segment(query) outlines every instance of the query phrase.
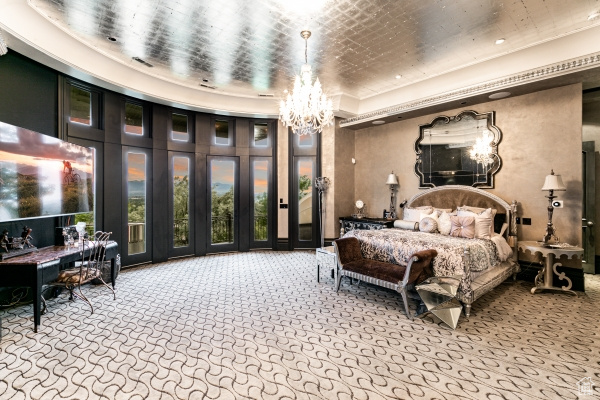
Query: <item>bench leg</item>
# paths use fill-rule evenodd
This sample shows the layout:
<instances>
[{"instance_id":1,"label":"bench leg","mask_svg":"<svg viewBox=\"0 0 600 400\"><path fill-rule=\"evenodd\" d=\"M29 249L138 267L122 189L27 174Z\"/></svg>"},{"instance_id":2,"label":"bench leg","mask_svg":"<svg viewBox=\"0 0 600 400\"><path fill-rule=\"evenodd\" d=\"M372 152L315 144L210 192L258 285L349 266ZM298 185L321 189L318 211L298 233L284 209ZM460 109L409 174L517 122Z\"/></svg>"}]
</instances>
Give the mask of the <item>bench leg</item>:
<instances>
[{"instance_id":1,"label":"bench leg","mask_svg":"<svg viewBox=\"0 0 600 400\"><path fill-rule=\"evenodd\" d=\"M400 288L399 291L402 297L402 299L404 303L405 310L407 317L411 320L413 320L413 317L411 313L410 313L408 301L407 292L406 288Z\"/></svg>"},{"instance_id":2,"label":"bench leg","mask_svg":"<svg viewBox=\"0 0 600 400\"><path fill-rule=\"evenodd\" d=\"M342 275L341 271L338 271L337 276L335 282L335 288L336 292L338 292L340 287Z\"/></svg>"},{"instance_id":3,"label":"bench leg","mask_svg":"<svg viewBox=\"0 0 600 400\"><path fill-rule=\"evenodd\" d=\"M464 307L464 311L466 319L468 320L470 315L471 308L471 304L465 304Z\"/></svg>"}]
</instances>

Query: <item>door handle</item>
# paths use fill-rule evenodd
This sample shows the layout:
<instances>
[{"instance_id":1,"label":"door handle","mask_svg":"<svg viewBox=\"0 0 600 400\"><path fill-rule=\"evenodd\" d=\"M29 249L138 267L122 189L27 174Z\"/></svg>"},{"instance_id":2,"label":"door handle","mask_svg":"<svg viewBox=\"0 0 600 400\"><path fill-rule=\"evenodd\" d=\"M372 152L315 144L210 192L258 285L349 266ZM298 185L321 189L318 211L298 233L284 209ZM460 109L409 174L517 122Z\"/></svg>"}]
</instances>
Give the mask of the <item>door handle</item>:
<instances>
[{"instance_id":1,"label":"door handle","mask_svg":"<svg viewBox=\"0 0 600 400\"><path fill-rule=\"evenodd\" d=\"M594 226L594 222L593 221L589 221L588 219L587 224L588 227L592 227Z\"/></svg>"}]
</instances>

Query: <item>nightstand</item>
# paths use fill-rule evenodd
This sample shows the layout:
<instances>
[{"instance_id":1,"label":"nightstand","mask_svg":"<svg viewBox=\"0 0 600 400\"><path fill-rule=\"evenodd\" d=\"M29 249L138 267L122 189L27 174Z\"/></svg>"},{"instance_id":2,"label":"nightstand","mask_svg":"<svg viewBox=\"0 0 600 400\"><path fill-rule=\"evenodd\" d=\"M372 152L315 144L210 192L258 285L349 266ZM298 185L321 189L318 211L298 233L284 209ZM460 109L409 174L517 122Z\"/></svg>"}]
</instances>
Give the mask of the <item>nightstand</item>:
<instances>
[{"instance_id":1,"label":"nightstand","mask_svg":"<svg viewBox=\"0 0 600 400\"><path fill-rule=\"evenodd\" d=\"M339 221L341 226L340 237L347 232L351 230L375 230L389 228L393 227L394 220L377 218L369 218L365 217L361 218L349 217L341 217Z\"/></svg>"},{"instance_id":2,"label":"nightstand","mask_svg":"<svg viewBox=\"0 0 600 400\"><path fill-rule=\"evenodd\" d=\"M536 291L549 290L554 290L567 292L577 296L576 292L571 290L572 284L571 280L567 277L565 273L559 273L556 267L563 265L557 262L555 264L555 259L565 254L569 258L579 258L583 256L584 249L579 247L571 246L567 247L563 247L555 245L544 246L541 242L533 241L518 241L518 249L524 252L527 250L533 255L539 252L545 259L544 267L537 275L535 279L535 287L530 290L533 295ZM552 286L553 280L553 274L556 274L560 280L566 280L567 284L561 288Z\"/></svg>"}]
</instances>

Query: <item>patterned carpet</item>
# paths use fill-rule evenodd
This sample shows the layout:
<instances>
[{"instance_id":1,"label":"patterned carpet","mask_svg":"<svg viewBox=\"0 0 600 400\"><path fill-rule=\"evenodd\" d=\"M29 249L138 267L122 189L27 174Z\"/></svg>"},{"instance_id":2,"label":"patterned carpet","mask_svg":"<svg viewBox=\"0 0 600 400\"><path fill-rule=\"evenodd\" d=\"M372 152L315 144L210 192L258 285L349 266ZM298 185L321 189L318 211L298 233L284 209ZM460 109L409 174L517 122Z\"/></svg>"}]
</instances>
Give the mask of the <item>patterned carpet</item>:
<instances>
[{"instance_id":1,"label":"patterned carpet","mask_svg":"<svg viewBox=\"0 0 600 400\"><path fill-rule=\"evenodd\" d=\"M0 399L369 399L583 399L600 397L597 385L592 396L578 396L577 381L587 377L600 387L600 276L586 276L587 293L577 298L562 294L530 294L530 282L505 283L474 305L469 322L462 318L455 332L429 317L412 322L405 317L399 294L362 283L357 286L344 281L338 295L334 291L327 271L322 273L321 283L317 283L313 252L251 252L182 259L122 271L117 282L117 301L113 300L106 287L85 287L97 310L92 316L83 301L69 302L65 294L48 302L49 312L43 316L39 334L33 333L31 304L2 311L3 337L0 346Z\"/></svg>"}]
</instances>

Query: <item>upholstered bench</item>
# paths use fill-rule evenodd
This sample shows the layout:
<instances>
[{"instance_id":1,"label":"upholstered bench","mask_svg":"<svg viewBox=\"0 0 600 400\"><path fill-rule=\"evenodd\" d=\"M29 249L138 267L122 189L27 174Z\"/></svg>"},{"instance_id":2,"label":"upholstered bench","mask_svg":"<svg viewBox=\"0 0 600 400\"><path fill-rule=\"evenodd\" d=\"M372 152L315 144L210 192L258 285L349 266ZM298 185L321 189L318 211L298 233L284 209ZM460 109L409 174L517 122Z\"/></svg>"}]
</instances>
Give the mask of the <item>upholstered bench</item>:
<instances>
[{"instance_id":1,"label":"upholstered bench","mask_svg":"<svg viewBox=\"0 0 600 400\"><path fill-rule=\"evenodd\" d=\"M433 275L432 262L437 253L434 249L416 252L411 256L407 266L398 265L365 258L362 256L359 239L353 237L348 237L335 240L334 244L337 257L338 271L336 285L336 293L339 289L342 277L346 276L380 286L395 290L401 294L408 318L413 319L408 307L408 289Z\"/></svg>"}]
</instances>

